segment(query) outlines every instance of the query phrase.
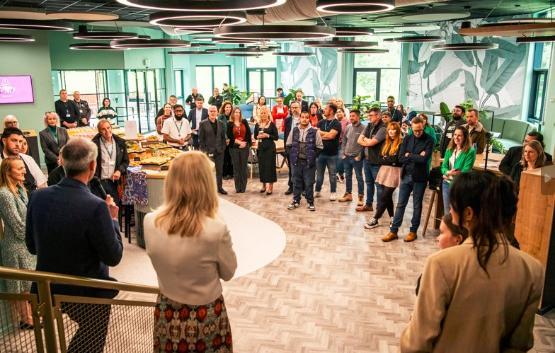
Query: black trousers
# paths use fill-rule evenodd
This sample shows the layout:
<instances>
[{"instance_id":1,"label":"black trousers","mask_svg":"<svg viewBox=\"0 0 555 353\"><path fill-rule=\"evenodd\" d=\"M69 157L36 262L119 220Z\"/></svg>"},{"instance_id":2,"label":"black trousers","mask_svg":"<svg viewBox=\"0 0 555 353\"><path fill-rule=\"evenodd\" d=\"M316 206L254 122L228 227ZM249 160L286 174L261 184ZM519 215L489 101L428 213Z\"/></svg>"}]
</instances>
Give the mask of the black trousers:
<instances>
[{"instance_id":1,"label":"black trousers","mask_svg":"<svg viewBox=\"0 0 555 353\"><path fill-rule=\"evenodd\" d=\"M374 216L375 219L380 219L383 214L387 210L390 217L394 217L394 211L393 194L396 188L382 186L381 196L379 200L378 200L376 213Z\"/></svg>"},{"instance_id":2,"label":"black trousers","mask_svg":"<svg viewBox=\"0 0 555 353\"><path fill-rule=\"evenodd\" d=\"M222 153L214 153L212 157L212 159L215 164L216 175L217 185L218 190L222 189L223 187L222 188L223 181L222 183L223 175L223 168L224 156L224 152L220 152Z\"/></svg>"},{"instance_id":3,"label":"black trousers","mask_svg":"<svg viewBox=\"0 0 555 353\"><path fill-rule=\"evenodd\" d=\"M226 147L224 154L224 158L223 173L224 177L232 177L234 174L234 162L232 161L231 150L234 149L227 146Z\"/></svg>"},{"instance_id":4,"label":"black trousers","mask_svg":"<svg viewBox=\"0 0 555 353\"><path fill-rule=\"evenodd\" d=\"M288 188L291 190L293 190L293 185L292 170L293 166L291 164L289 156L289 153L285 153L285 157L287 162L288 168Z\"/></svg>"},{"instance_id":5,"label":"black trousers","mask_svg":"<svg viewBox=\"0 0 555 353\"><path fill-rule=\"evenodd\" d=\"M235 188L236 192L245 192L246 190L248 178L248 165L249 147L241 148L236 148L234 147L229 149L229 151L233 165L233 176L235 184Z\"/></svg>"},{"instance_id":6,"label":"black trousers","mask_svg":"<svg viewBox=\"0 0 555 353\"><path fill-rule=\"evenodd\" d=\"M72 321L75 321L79 326L67 349L67 353L103 353L110 319L111 305L95 304L69 303L64 303L61 310L68 315Z\"/></svg>"},{"instance_id":7,"label":"black trousers","mask_svg":"<svg viewBox=\"0 0 555 353\"><path fill-rule=\"evenodd\" d=\"M107 194L111 196L118 207L120 206L120 199L118 193L118 181L114 181L109 179L101 179L101 184L105 190Z\"/></svg>"}]
</instances>

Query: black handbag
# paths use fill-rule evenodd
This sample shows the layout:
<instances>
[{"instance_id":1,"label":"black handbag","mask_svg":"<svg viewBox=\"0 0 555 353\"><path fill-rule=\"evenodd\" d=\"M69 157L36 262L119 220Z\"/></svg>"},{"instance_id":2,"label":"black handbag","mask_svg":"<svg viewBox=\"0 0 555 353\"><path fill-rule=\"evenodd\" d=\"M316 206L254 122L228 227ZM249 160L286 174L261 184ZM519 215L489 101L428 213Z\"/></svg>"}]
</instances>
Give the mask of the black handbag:
<instances>
[{"instance_id":1,"label":"black handbag","mask_svg":"<svg viewBox=\"0 0 555 353\"><path fill-rule=\"evenodd\" d=\"M443 175L441 171L441 167L434 167L436 168L432 168L430 172L429 177L428 185L430 189L435 190L439 189L443 180Z\"/></svg>"}]
</instances>

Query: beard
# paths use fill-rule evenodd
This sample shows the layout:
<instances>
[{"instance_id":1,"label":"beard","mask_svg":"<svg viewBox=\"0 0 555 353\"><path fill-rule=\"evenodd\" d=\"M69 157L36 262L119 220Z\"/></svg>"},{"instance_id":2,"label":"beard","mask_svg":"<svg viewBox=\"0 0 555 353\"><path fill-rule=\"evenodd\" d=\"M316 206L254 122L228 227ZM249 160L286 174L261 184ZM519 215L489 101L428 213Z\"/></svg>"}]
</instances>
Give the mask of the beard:
<instances>
[{"instance_id":1,"label":"beard","mask_svg":"<svg viewBox=\"0 0 555 353\"><path fill-rule=\"evenodd\" d=\"M177 116L179 115L174 115L175 119L179 121L182 120L183 116L184 115Z\"/></svg>"}]
</instances>

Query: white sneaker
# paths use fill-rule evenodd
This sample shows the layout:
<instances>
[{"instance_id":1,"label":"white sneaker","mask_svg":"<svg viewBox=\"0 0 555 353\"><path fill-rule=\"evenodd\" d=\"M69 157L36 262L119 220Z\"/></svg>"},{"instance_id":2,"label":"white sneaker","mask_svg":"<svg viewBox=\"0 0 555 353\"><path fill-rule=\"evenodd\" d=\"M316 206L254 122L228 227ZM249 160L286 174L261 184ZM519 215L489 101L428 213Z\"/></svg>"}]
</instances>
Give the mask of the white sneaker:
<instances>
[{"instance_id":1,"label":"white sneaker","mask_svg":"<svg viewBox=\"0 0 555 353\"><path fill-rule=\"evenodd\" d=\"M336 201L337 199L336 193L331 193L330 196L330 201Z\"/></svg>"},{"instance_id":2,"label":"white sneaker","mask_svg":"<svg viewBox=\"0 0 555 353\"><path fill-rule=\"evenodd\" d=\"M320 198L321 196L320 192L318 191L317 190L314 194L314 198Z\"/></svg>"}]
</instances>

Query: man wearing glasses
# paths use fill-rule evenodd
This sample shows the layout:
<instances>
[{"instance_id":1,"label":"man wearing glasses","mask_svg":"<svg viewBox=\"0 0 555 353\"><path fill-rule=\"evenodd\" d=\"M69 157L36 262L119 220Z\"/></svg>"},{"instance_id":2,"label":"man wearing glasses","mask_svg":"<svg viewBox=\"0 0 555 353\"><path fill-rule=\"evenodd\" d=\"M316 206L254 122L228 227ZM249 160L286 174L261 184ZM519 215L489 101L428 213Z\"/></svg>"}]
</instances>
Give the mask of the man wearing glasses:
<instances>
[{"instance_id":1,"label":"man wearing glasses","mask_svg":"<svg viewBox=\"0 0 555 353\"><path fill-rule=\"evenodd\" d=\"M406 136L401 145L399 155L399 160L402 164L401 179L398 200L393 220L389 232L381 241L388 242L398 239L397 233L402 224L405 210L411 195L413 196L413 213L410 230L404 241L409 243L417 239L417 231L420 224L423 200L428 178L428 161L431 157L434 145L433 138L424 132L424 123L422 117L417 117L412 120L412 127L413 135Z\"/></svg>"}]
</instances>

